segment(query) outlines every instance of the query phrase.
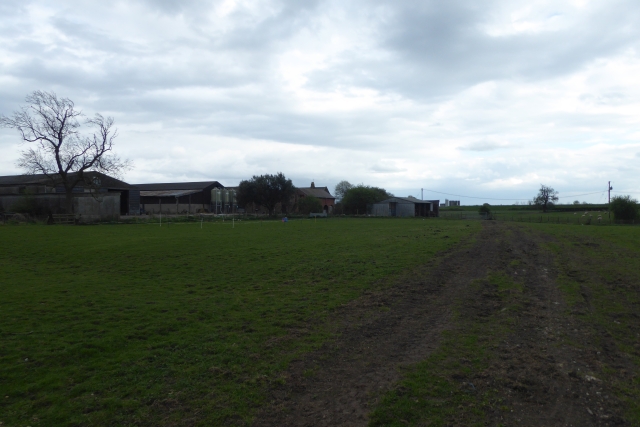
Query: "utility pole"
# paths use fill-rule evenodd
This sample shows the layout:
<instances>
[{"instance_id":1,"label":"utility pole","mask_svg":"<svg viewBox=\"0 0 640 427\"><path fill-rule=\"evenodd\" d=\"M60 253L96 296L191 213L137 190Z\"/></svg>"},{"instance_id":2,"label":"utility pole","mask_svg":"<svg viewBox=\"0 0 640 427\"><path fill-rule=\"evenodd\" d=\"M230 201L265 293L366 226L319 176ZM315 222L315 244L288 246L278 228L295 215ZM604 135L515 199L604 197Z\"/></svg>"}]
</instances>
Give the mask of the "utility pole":
<instances>
[{"instance_id":1,"label":"utility pole","mask_svg":"<svg viewBox=\"0 0 640 427\"><path fill-rule=\"evenodd\" d=\"M423 195L423 188L421 188L421 200L424 200Z\"/></svg>"},{"instance_id":2,"label":"utility pole","mask_svg":"<svg viewBox=\"0 0 640 427\"><path fill-rule=\"evenodd\" d=\"M612 189L611 182L610 180L608 183L608 209L609 223L610 221L610 193Z\"/></svg>"}]
</instances>

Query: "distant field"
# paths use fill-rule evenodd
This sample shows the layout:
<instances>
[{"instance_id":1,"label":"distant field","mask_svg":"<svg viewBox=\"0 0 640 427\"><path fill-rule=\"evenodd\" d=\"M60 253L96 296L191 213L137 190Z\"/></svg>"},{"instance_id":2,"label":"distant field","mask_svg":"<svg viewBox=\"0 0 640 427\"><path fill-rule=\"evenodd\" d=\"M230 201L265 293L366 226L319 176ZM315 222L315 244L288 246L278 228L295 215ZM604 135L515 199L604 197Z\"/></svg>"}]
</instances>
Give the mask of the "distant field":
<instances>
[{"instance_id":1,"label":"distant field","mask_svg":"<svg viewBox=\"0 0 640 427\"><path fill-rule=\"evenodd\" d=\"M563 206L544 212L523 206L492 206L491 211L494 219L502 221L510 221L534 223L581 224L602 225L614 223L613 215L609 216L605 206L581 206L575 207L571 205ZM463 206L465 207L441 208L441 217L444 219L482 219L481 215L477 212L479 207Z\"/></svg>"},{"instance_id":2,"label":"distant field","mask_svg":"<svg viewBox=\"0 0 640 427\"><path fill-rule=\"evenodd\" d=\"M607 204L585 204L583 205L563 204L561 205L556 205L549 209L549 213L566 212L603 211L607 210ZM497 205L490 204L492 211L500 213L512 213L517 212L533 214L542 213L542 209L534 206L522 205ZM481 205L464 205L466 206L444 207L440 207L440 212L444 213L455 212L477 212Z\"/></svg>"},{"instance_id":3,"label":"distant field","mask_svg":"<svg viewBox=\"0 0 640 427\"><path fill-rule=\"evenodd\" d=\"M437 252L450 248L480 229L479 222L424 220L343 219L330 221L248 222L199 224L92 226L0 226L0 337L0 421L5 425L166 425L170 424L239 425L249 422L264 400L267 387L282 380L280 374L294 356L319 345L329 334L326 323L334 309L373 288L386 286L387 280L432 259Z\"/></svg>"}]
</instances>

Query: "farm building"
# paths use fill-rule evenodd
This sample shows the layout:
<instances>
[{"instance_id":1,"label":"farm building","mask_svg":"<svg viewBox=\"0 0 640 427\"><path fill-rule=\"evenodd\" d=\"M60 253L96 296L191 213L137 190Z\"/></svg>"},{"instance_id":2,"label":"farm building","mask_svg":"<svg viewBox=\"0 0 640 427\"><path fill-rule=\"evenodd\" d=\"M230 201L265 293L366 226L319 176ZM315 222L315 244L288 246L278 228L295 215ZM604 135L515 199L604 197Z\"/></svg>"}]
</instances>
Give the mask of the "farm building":
<instances>
[{"instance_id":1,"label":"farm building","mask_svg":"<svg viewBox=\"0 0 640 427\"><path fill-rule=\"evenodd\" d=\"M139 213L139 190L130 184L98 172L84 172L82 181L73 188L73 212L84 221L102 220L117 218L121 215L134 214ZM0 176L0 208L8 212L19 209L24 210L26 204L39 213L68 214L66 207L65 190L58 177L37 174L31 175Z\"/></svg>"},{"instance_id":2,"label":"farm building","mask_svg":"<svg viewBox=\"0 0 640 427\"><path fill-rule=\"evenodd\" d=\"M138 184L134 185L140 190L140 203L142 211L149 214L156 214L160 213L169 214L187 213L212 212L214 208L214 200L212 200L212 190L224 188L218 181L205 181L203 182L161 183Z\"/></svg>"},{"instance_id":3,"label":"farm building","mask_svg":"<svg viewBox=\"0 0 640 427\"><path fill-rule=\"evenodd\" d=\"M335 197L331 195L327 187L316 187L314 182L311 182L311 187L300 187L296 188L295 200L294 203L297 203L297 201L305 197L311 196L319 199L323 207L323 211L326 213L332 213L333 209L335 205Z\"/></svg>"},{"instance_id":4,"label":"farm building","mask_svg":"<svg viewBox=\"0 0 640 427\"><path fill-rule=\"evenodd\" d=\"M371 215L376 216L413 217L417 216L424 217L435 217L439 216L439 200L422 200L412 197L394 197L372 205Z\"/></svg>"}]
</instances>

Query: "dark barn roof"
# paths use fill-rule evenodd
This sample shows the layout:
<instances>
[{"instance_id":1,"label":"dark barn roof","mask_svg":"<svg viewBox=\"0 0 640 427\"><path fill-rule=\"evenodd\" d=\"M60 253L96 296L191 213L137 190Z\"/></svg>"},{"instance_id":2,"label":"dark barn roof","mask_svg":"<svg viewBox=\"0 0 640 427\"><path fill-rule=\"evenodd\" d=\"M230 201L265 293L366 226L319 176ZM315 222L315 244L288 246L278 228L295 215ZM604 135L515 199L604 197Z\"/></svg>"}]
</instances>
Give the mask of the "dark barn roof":
<instances>
[{"instance_id":1,"label":"dark barn roof","mask_svg":"<svg viewBox=\"0 0 640 427\"><path fill-rule=\"evenodd\" d=\"M0 176L0 186L16 186L39 185L47 185L58 184L61 182L54 174L51 178L43 174L36 174L32 175L24 175ZM127 183L99 172L91 171L83 173L85 180L92 180L97 177L100 181L99 187L103 188L127 190L132 189L131 185ZM72 177L76 174L70 174ZM82 182L78 184L82 186Z\"/></svg>"},{"instance_id":2,"label":"dark barn roof","mask_svg":"<svg viewBox=\"0 0 640 427\"><path fill-rule=\"evenodd\" d=\"M202 190L168 190L152 191L140 190L140 197L179 197L193 194L197 193Z\"/></svg>"},{"instance_id":3,"label":"dark barn roof","mask_svg":"<svg viewBox=\"0 0 640 427\"><path fill-rule=\"evenodd\" d=\"M381 204L392 203L402 203L406 204L413 203L413 204L430 203L439 204L439 200L424 200L418 199L414 197L394 197L378 202L376 202Z\"/></svg>"},{"instance_id":4,"label":"dark barn roof","mask_svg":"<svg viewBox=\"0 0 640 427\"><path fill-rule=\"evenodd\" d=\"M202 182L190 182L168 183L159 183L137 184L133 184L137 187L142 191L158 191L181 190L194 190L201 191L211 186L217 187L224 188L218 181L206 181Z\"/></svg>"}]
</instances>

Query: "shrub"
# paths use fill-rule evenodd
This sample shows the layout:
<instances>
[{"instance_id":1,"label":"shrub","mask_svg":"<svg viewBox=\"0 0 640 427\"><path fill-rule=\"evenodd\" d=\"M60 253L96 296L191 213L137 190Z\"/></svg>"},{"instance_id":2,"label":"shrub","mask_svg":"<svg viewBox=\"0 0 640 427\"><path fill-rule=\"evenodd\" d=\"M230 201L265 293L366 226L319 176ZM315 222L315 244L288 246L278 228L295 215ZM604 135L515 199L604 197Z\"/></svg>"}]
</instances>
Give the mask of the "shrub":
<instances>
[{"instance_id":1,"label":"shrub","mask_svg":"<svg viewBox=\"0 0 640 427\"><path fill-rule=\"evenodd\" d=\"M635 220L639 218L638 205L637 200L633 199L628 195L626 196L615 196L611 199L610 208L613 213L616 220Z\"/></svg>"},{"instance_id":2,"label":"shrub","mask_svg":"<svg viewBox=\"0 0 640 427\"><path fill-rule=\"evenodd\" d=\"M302 198L298 201L298 211L303 214L315 213L319 213L323 211L322 205L319 199L315 197L311 196L306 197Z\"/></svg>"},{"instance_id":3,"label":"shrub","mask_svg":"<svg viewBox=\"0 0 640 427\"><path fill-rule=\"evenodd\" d=\"M484 215L484 214L489 215L491 214L491 208L489 204L488 203L484 203L479 209L479 214Z\"/></svg>"},{"instance_id":4,"label":"shrub","mask_svg":"<svg viewBox=\"0 0 640 427\"><path fill-rule=\"evenodd\" d=\"M360 185L358 185L348 190L345 194L342 200L342 205L345 212L349 214L366 214L368 206L386 199L393 197L393 195L382 188Z\"/></svg>"}]
</instances>

